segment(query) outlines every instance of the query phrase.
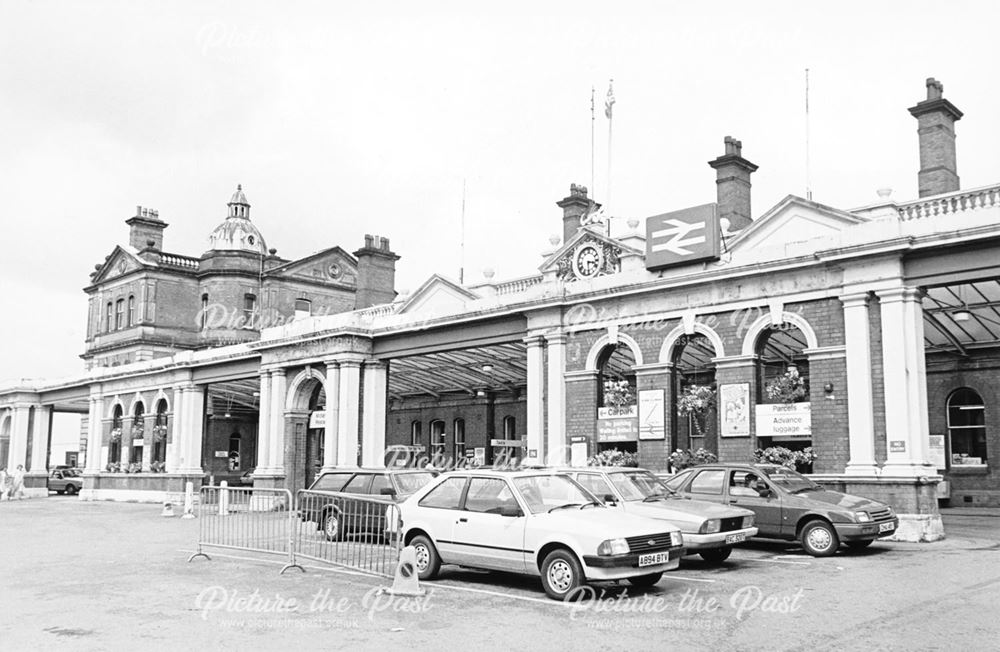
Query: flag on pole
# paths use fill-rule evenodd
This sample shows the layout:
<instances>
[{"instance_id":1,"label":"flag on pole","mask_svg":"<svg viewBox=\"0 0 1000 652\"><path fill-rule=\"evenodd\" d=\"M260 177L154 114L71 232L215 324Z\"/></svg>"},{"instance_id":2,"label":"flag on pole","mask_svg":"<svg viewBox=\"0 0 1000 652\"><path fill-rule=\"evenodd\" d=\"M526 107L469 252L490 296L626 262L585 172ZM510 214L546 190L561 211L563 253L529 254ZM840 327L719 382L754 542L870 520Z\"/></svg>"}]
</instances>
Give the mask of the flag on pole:
<instances>
[{"instance_id":1,"label":"flag on pole","mask_svg":"<svg viewBox=\"0 0 1000 652\"><path fill-rule=\"evenodd\" d=\"M615 102L615 99L613 91L613 79L609 81L609 87L607 93L605 104L605 114L608 119L612 119L612 108Z\"/></svg>"}]
</instances>

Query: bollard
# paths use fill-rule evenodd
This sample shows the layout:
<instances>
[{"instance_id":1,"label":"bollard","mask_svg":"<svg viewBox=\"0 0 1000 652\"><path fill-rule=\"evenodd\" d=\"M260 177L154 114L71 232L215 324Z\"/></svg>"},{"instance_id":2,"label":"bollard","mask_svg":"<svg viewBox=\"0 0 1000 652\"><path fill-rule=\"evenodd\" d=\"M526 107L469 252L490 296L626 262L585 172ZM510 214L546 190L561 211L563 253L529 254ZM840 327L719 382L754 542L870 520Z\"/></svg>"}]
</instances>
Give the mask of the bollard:
<instances>
[{"instance_id":1,"label":"bollard","mask_svg":"<svg viewBox=\"0 0 1000 652\"><path fill-rule=\"evenodd\" d=\"M172 506L172 504L169 500L164 502L163 507L161 514L162 517L174 517L175 515Z\"/></svg>"},{"instance_id":2,"label":"bollard","mask_svg":"<svg viewBox=\"0 0 1000 652\"><path fill-rule=\"evenodd\" d=\"M219 486L218 514L221 516L226 516L229 512L229 500L228 481L222 481Z\"/></svg>"},{"instance_id":3,"label":"bollard","mask_svg":"<svg viewBox=\"0 0 1000 652\"><path fill-rule=\"evenodd\" d=\"M184 511L182 518L187 519L195 518L193 506L193 482L187 481L185 488Z\"/></svg>"},{"instance_id":4,"label":"bollard","mask_svg":"<svg viewBox=\"0 0 1000 652\"><path fill-rule=\"evenodd\" d=\"M400 551L399 559L392 588L387 589L383 588L379 590L391 595L408 596L424 596L424 590L419 587L416 565L415 547L407 546Z\"/></svg>"}]
</instances>

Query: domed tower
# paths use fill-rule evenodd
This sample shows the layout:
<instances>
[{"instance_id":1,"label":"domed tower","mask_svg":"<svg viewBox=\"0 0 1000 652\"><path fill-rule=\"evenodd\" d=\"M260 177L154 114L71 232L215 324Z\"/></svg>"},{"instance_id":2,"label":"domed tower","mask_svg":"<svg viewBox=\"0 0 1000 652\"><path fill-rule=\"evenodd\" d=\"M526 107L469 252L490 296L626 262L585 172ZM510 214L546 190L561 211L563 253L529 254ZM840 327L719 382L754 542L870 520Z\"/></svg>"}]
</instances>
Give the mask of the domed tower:
<instances>
[{"instance_id":1,"label":"domed tower","mask_svg":"<svg viewBox=\"0 0 1000 652\"><path fill-rule=\"evenodd\" d=\"M209 234L210 250L221 251L245 251L260 255L266 254L267 248L263 237L260 232L250 220L250 205L239 184L228 204L229 212L227 218Z\"/></svg>"}]
</instances>

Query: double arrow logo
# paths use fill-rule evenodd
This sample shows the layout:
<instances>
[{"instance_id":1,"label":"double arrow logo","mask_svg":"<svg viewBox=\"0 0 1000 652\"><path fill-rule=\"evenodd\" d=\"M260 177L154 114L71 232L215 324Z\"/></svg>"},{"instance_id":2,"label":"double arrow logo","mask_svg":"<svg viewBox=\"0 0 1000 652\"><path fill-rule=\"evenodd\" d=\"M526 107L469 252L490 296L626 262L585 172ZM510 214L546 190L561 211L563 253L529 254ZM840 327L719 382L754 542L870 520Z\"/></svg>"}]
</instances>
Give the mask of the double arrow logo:
<instances>
[{"instance_id":1,"label":"double arrow logo","mask_svg":"<svg viewBox=\"0 0 1000 652\"><path fill-rule=\"evenodd\" d=\"M669 251L680 256L690 255L696 252L683 248L687 246L701 244L706 241L705 235L686 237L693 231L700 230L704 232L706 224L702 222L690 223L671 218L661 220L666 225L671 227L650 232L651 238L655 240L670 236L668 241L651 245L650 252Z\"/></svg>"}]
</instances>

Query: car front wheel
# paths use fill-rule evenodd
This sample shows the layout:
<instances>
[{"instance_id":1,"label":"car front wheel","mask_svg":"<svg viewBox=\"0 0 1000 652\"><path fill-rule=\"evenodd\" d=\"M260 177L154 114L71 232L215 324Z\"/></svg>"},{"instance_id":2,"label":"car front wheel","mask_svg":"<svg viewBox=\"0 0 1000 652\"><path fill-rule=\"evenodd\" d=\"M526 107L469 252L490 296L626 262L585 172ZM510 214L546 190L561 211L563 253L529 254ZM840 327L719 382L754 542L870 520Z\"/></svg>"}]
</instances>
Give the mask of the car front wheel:
<instances>
[{"instance_id":1,"label":"car front wheel","mask_svg":"<svg viewBox=\"0 0 1000 652\"><path fill-rule=\"evenodd\" d=\"M76 486L74 485L67 485L65 492L66 495L75 495L78 491Z\"/></svg>"},{"instance_id":2,"label":"car front wheel","mask_svg":"<svg viewBox=\"0 0 1000 652\"><path fill-rule=\"evenodd\" d=\"M440 558L434 545L429 538L423 535L417 535L410 541L409 545L413 547L415 551L417 575L419 580L431 580L435 579L440 569Z\"/></svg>"},{"instance_id":3,"label":"car front wheel","mask_svg":"<svg viewBox=\"0 0 1000 652\"><path fill-rule=\"evenodd\" d=\"M548 554L543 561L541 569L541 576L543 587L548 596L554 599L563 600L585 583L582 567L572 552L564 549L558 549Z\"/></svg>"},{"instance_id":4,"label":"car front wheel","mask_svg":"<svg viewBox=\"0 0 1000 652\"><path fill-rule=\"evenodd\" d=\"M721 548L709 549L699 552L700 556L707 562L714 563L720 563L728 559L732 551L732 547L723 547Z\"/></svg>"},{"instance_id":5,"label":"car front wheel","mask_svg":"<svg viewBox=\"0 0 1000 652\"><path fill-rule=\"evenodd\" d=\"M824 521L814 520L806 524L803 528L800 535L802 545L809 554L816 557L832 556L839 546L839 539L833 527Z\"/></svg>"},{"instance_id":6,"label":"car front wheel","mask_svg":"<svg viewBox=\"0 0 1000 652\"><path fill-rule=\"evenodd\" d=\"M325 536L328 541L339 541L343 539L343 522L339 513L333 510L329 510L324 515L322 519L322 528Z\"/></svg>"}]
</instances>

